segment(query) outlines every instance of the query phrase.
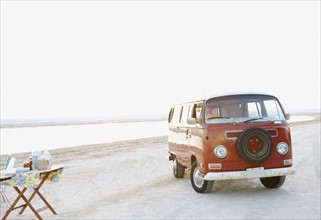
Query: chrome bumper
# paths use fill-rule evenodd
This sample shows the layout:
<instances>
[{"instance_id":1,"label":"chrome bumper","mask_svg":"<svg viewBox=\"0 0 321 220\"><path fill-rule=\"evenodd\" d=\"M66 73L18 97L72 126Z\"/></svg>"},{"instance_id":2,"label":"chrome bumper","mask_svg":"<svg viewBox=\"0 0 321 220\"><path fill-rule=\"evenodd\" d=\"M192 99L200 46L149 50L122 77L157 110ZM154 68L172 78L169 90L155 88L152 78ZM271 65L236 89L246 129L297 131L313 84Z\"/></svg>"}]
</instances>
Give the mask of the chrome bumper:
<instances>
[{"instance_id":1,"label":"chrome bumper","mask_svg":"<svg viewBox=\"0 0 321 220\"><path fill-rule=\"evenodd\" d=\"M209 181L216 180L220 180L241 179L256 178L282 176L294 174L296 171L294 167L281 168L269 169L265 169L262 167L258 168L254 168L248 169L245 171L241 171L221 172L212 172L208 173L203 177L204 179Z\"/></svg>"}]
</instances>

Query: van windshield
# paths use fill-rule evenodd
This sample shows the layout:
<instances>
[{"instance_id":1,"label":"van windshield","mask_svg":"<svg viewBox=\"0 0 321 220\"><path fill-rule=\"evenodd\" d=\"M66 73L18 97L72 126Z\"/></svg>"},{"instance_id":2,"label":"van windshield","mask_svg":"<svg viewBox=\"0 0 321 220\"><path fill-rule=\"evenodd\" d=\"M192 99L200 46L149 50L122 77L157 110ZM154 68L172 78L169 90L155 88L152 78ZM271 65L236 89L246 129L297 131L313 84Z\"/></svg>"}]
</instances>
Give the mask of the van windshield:
<instances>
[{"instance_id":1,"label":"van windshield","mask_svg":"<svg viewBox=\"0 0 321 220\"><path fill-rule=\"evenodd\" d=\"M224 123L232 123L272 121L281 120L285 120L285 116L283 111L277 99L272 96L262 95L235 95L231 96L227 96L209 99L205 105L205 122L209 124Z\"/></svg>"}]
</instances>

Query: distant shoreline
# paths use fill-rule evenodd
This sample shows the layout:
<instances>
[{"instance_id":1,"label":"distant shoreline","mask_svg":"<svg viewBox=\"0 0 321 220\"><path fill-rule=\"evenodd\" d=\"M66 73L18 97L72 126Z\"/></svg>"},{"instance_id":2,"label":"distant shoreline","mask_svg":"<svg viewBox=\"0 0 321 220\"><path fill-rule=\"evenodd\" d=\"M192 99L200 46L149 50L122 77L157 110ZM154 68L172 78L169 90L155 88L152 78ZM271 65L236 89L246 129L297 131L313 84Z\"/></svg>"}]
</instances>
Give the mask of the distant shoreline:
<instances>
[{"instance_id":1,"label":"distant shoreline","mask_svg":"<svg viewBox=\"0 0 321 220\"><path fill-rule=\"evenodd\" d=\"M164 117L158 116L156 117L139 117L135 118L130 117L118 118L88 118L60 119L42 119L8 120L1 120L1 124L0 128L2 129L17 128L36 127L57 126L61 126L84 125L96 124L119 123L124 123L147 122L164 121L168 120Z\"/></svg>"},{"instance_id":2,"label":"distant shoreline","mask_svg":"<svg viewBox=\"0 0 321 220\"><path fill-rule=\"evenodd\" d=\"M2 130L3 139L4 141L6 135L14 141L10 141L8 143L2 142L3 146L11 146L9 150L1 149L1 160L4 160L3 156L10 154L18 154L27 152L29 153L34 150L33 146L39 146L34 149L41 150L59 151L62 149L67 149L79 146L87 146L129 141L145 139L152 139L161 137L166 139L167 136L166 121L159 119L155 119L155 121L141 121L137 123L132 119L133 123L119 122L115 123L109 122L104 125L97 124L87 124L84 126L65 126L57 127L48 125L42 128L41 127L33 129L32 127L25 129L10 129ZM320 123L320 114L309 115L305 114L303 118L293 115L293 120L288 122L290 127ZM116 128L116 131L125 129L126 132L118 137L116 133L110 132L109 127ZM87 136L91 131L94 134L102 134L97 137L94 135L95 139L91 139L81 138ZM126 134L132 134L135 130L144 135L134 135L126 136ZM147 130L135 129L135 127L148 129ZM37 138L38 133L41 133L41 139ZM22 139L21 143L14 140ZM109 135L117 138L108 138ZM41 140L45 136L45 141ZM99 137L108 137L102 139ZM46 146L40 149L40 146ZM158 128L157 130L153 129L156 127ZM85 134L80 136L77 134ZM145 135L145 132L150 134ZM63 140L57 142L56 140ZM9 134L15 134L13 136Z\"/></svg>"},{"instance_id":3,"label":"distant shoreline","mask_svg":"<svg viewBox=\"0 0 321 220\"><path fill-rule=\"evenodd\" d=\"M145 122L166 121L168 117L164 116L156 115L155 116L151 115L152 116L127 116L105 117L94 117L72 118L59 118L37 119L15 119L11 120L9 119L1 120L0 124L0 128L2 129L19 128L36 127L59 126L85 125L96 124L119 123L126 123ZM314 116L317 118L320 118L321 110L299 110L301 111L295 110L297 111L289 111L290 115L297 116L301 115Z\"/></svg>"}]
</instances>

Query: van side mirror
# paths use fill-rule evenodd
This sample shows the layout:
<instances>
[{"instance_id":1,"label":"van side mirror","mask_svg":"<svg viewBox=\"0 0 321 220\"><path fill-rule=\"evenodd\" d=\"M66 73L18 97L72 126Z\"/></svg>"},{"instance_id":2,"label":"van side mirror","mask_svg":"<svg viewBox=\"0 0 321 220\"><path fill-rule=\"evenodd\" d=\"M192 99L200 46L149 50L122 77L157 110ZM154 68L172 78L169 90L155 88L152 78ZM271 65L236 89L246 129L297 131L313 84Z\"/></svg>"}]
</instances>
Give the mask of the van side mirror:
<instances>
[{"instance_id":1,"label":"van side mirror","mask_svg":"<svg viewBox=\"0 0 321 220\"><path fill-rule=\"evenodd\" d=\"M290 118L290 114L286 114L285 117L286 115L286 120L289 120Z\"/></svg>"},{"instance_id":2,"label":"van side mirror","mask_svg":"<svg viewBox=\"0 0 321 220\"><path fill-rule=\"evenodd\" d=\"M196 124L196 119L194 118L188 118L187 123L192 125Z\"/></svg>"}]
</instances>

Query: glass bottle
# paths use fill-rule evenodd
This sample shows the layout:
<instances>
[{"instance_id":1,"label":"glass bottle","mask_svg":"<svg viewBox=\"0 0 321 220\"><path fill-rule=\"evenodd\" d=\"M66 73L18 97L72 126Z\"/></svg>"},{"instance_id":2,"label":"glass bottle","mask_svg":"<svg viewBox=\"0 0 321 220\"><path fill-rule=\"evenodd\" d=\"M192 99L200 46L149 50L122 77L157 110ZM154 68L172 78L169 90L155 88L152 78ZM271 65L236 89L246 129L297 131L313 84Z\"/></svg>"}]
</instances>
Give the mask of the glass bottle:
<instances>
[{"instance_id":1,"label":"glass bottle","mask_svg":"<svg viewBox=\"0 0 321 220\"><path fill-rule=\"evenodd\" d=\"M33 162L32 161L32 157L30 157L29 160L29 169L32 170L33 169L32 166Z\"/></svg>"}]
</instances>

